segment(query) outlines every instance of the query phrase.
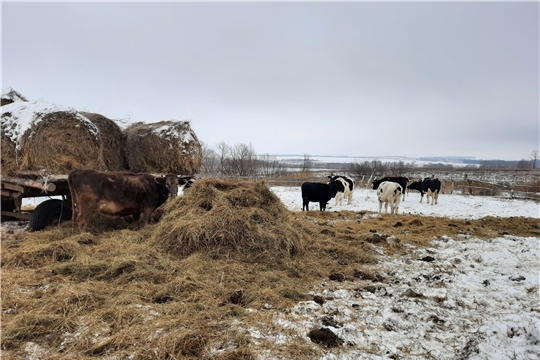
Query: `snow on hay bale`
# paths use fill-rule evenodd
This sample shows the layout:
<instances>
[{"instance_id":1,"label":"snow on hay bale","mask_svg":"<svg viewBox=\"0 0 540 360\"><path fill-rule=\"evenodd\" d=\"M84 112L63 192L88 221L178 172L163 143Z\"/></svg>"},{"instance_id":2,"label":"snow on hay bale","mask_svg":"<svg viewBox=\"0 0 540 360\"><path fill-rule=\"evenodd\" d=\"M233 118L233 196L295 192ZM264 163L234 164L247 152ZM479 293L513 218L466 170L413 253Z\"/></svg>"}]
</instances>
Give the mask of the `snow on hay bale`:
<instances>
[{"instance_id":1,"label":"snow on hay bale","mask_svg":"<svg viewBox=\"0 0 540 360\"><path fill-rule=\"evenodd\" d=\"M2 171L8 173L16 169L17 165L17 157L16 144L12 138L5 132L10 130L4 128L4 123L2 120L1 133L0 149L1 159L1 165ZM1 106L3 107L6 105L16 102L26 102L27 99L17 92L11 88L10 88L4 92L1 97ZM2 108L2 114L6 111ZM12 126L15 124L11 124Z\"/></svg>"},{"instance_id":2,"label":"snow on hay bale","mask_svg":"<svg viewBox=\"0 0 540 360\"><path fill-rule=\"evenodd\" d=\"M133 124L126 128L125 132L126 136L126 155L130 170L134 172L163 173L190 174L194 174L198 172L202 164L202 147L196 135L191 128L189 121L161 121L154 123L144 123L140 122Z\"/></svg>"},{"instance_id":3,"label":"snow on hay bale","mask_svg":"<svg viewBox=\"0 0 540 360\"><path fill-rule=\"evenodd\" d=\"M199 179L184 195L166 203L156 211L163 214L151 238L155 244L169 254L177 256L188 256L195 252L202 251L213 257L232 257L243 261L263 263L279 263L304 252L307 241L308 232L298 223L276 195L263 182L253 183L213 179Z\"/></svg>"},{"instance_id":4,"label":"snow on hay bale","mask_svg":"<svg viewBox=\"0 0 540 360\"><path fill-rule=\"evenodd\" d=\"M67 173L74 169L87 168L102 170L108 169L104 154L105 145L103 140L114 135L114 131L109 130L116 125L111 121L106 127L102 124L107 122L104 117L96 124L76 110L71 108L52 104L40 100L32 102L15 102L2 107L1 127L2 131L2 142L9 146L14 146L14 152L2 154L2 172L11 172L17 170L38 170L44 168L48 169L50 173ZM112 168L108 170L121 170L120 168ZM121 135L120 128L117 134Z\"/></svg>"},{"instance_id":5,"label":"snow on hay bale","mask_svg":"<svg viewBox=\"0 0 540 360\"><path fill-rule=\"evenodd\" d=\"M7 105L16 102L20 101L27 102L28 100L23 96L19 93L11 88L8 89L10 90L8 90L2 94L1 99L1 106Z\"/></svg>"}]
</instances>

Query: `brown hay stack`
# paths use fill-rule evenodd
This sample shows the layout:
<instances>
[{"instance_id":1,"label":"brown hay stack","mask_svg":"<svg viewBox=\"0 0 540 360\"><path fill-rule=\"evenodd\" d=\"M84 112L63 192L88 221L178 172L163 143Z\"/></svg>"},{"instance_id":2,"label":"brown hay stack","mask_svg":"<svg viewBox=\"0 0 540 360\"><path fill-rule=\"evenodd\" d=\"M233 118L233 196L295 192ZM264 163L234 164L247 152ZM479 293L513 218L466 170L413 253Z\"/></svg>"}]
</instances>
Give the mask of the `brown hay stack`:
<instances>
[{"instance_id":1,"label":"brown hay stack","mask_svg":"<svg viewBox=\"0 0 540 360\"><path fill-rule=\"evenodd\" d=\"M164 214L150 239L167 253L179 256L186 256L199 251L207 252L213 256L225 256L248 262L279 263L303 252L307 241L307 234L294 219L275 194L274 195L264 183L243 183L213 179L204 179L196 182L185 195L165 204L162 209Z\"/></svg>"},{"instance_id":2,"label":"brown hay stack","mask_svg":"<svg viewBox=\"0 0 540 360\"><path fill-rule=\"evenodd\" d=\"M163 121L149 124L139 122L131 125L125 130L126 138L126 155L130 170L134 172L161 173L194 174L198 172L202 164L202 147L196 135L191 129L189 121Z\"/></svg>"},{"instance_id":3,"label":"brown hay stack","mask_svg":"<svg viewBox=\"0 0 540 360\"><path fill-rule=\"evenodd\" d=\"M88 119L99 129L103 150L103 156L106 169L110 171L122 171L127 169L128 167L125 151L125 137L120 126L112 120L95 113L81 112L82 115Z\"/></svg>"},{"instance_id":4,"label":"brown hay stack","mask_svg":"<svg viewBox=\"0 0 540 360\"><path fill-rule=\"evenodd\" d=\"M103 155L103 148L98 128L77 112L59 111L45 114L41 121L34 123L24 134L21 139L22 163L19 170L35 170L45 168L52 173L68 173L73 169L89 168L100 170L106 170L105 161Z\"/></svg>"}]
</instances>

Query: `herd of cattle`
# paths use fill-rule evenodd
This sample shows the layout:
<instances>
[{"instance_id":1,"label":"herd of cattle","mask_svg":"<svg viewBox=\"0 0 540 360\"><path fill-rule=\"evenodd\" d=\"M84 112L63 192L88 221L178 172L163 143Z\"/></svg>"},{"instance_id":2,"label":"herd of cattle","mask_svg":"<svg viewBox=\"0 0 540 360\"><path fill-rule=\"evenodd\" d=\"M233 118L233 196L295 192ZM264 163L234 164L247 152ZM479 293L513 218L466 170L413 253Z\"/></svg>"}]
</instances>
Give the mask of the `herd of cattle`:
<instances>
[{"instance_id":1,"label":"herd of cattle","mask_svg":"<svg viewBox=\"0 0 540 360\"><path fill-rule=\"evenodd\" d=\"M441 182L437 179L426 178L423 180L411 182L405 177L386 177L379 179L375 179L372 183L374 190L377 190L377 195L379 203L379 212L380 214L384 203L386 214L388 210L390 204L391 214L397 214L402 196L405 201L405 189L418 190L421 194L420 202L422 202L425 193L428 204L431 196L431 204L437 204L438 200L438 195L441 188ZM302 210L309 211L309 202L318 202L320 211L325 211L327 203L333 198L336 197L336 205L341 205L343 197L346 197L349 205L351 203L352 195L354 188L354 181L349 177L342 175L331 175L327 184L320 183L308 182L303 183L301 187L302 197Z\"/></svg>"},{"instance_id":2,"label":"herd of cattle","mask_svg":"<svg viewBox=\"0 0 540 360\"><path fill-rule=\"evenodd\" d=\"M133 215L136 227L140 227L150 220L152 212L169 198L177 195L179 187L189 188L195 179L191 177L168 175L156 176L149 174L143 174L104 172L92 170L75 170L68 175L68 184L72 201L73 220L81 232L87 231L88 223L92 214L98 212L108 215L125 216ZM391 214L397 214L401 198L405 196L405 189L414 189L420 191L422 201L425 193L429 204L429 198L432 197L432 205L437 203L441 185L440 180L428 178L408 184L408 179L404 177L387 177L373 181L373 189L377 190L379 205L379 214L384 203L386 213L390 204ZM341 175L330 175L328 183L304 182L301 187L303 205L301 210L309 210L309 202L319 202L320 211L325 211L327 204L332 198L336 198L336 205L341 205L344 198L351 204L355 183L351 178Z\"/></svg>"}]
</instances>

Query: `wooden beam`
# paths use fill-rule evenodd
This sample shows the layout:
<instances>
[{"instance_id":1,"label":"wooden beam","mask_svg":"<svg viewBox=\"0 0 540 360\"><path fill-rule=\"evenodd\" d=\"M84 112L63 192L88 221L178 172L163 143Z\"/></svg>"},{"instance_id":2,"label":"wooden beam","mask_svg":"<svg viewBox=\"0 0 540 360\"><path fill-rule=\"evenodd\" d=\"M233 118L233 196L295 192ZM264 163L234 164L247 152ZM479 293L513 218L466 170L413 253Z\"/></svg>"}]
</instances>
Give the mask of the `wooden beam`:
<instances>
[{"instance_id":1,"label":"wooden beam","mask_svg":"<svg viewBox=\"0 0 540 360\"><path fill-rule=\"evenodd\" d=\"M3 189L4 188L10 190L16 191L22 193L24 193L24 188L23 186L7 183L2 182L1 184Z\"/></svg>"},{"instance_id":2,"label":"wooden beam","mask_svg":"<svg viewBox=\"0 0 540 360\"><path fill-rule=\"evenodd\" d=\"M12 217L18 219L25 220L29 221L31 217L31 214L16 213L12 212L4 211L0 211L1 215L4 216Z\"/></svg>"},{"instance_id":3,"label":"wooden beam","mask_svg":"<svg viewBox=\"0 0 540 360\"><path fill-rule=\"evenodd\" d=\"M14 199L20 197L21 193L19 192L14 192L6 190L0 190L1 192L1 196L4 196L9 197Z\"/></svg>"},{"instance_id":4,"label":"wooden beam","mask_svg":"<svg viewBox=\"0 0 540 360\"><path fill-rule=\"evenodd\" d=\"M50 192L54 191L56 189L56 185L53 183L47 183L47 184L33 180L27 179L18 178L7 176L2 176L1 180L3 182L26 186L39 189Z\"/></svg>"}]
</instances>

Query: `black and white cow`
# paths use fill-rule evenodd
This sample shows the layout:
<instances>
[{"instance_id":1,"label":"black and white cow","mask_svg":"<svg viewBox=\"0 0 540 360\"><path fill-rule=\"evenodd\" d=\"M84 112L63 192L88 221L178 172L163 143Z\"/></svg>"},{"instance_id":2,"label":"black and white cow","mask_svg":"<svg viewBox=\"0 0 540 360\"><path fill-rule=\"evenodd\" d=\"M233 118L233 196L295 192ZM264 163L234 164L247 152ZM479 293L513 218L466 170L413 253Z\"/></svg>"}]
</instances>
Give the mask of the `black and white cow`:
<instances>
[{"instance_id":1,"label":"black and white cow","mask_svg":"<svg viewBox=\"0 0 540 360\"><path fill-rule=\"evenodd\" d=\"M404 191L400 184L394 182L388 181L384 181L378 185L377 194L378 199L379 203L379 213L380 215L383 203L385 204L385 213L388 213L388 206L390 203L391 213L397 215L399 207L401 200L401 196Z\"/></svg>"},{"instance_id":2,"label":"black and white cow","mask_svg":"<svg viewBox=\"0 0 540 360\"><path fill-rule=\"evenodd\" d=\"M347 176L343 175L331 175L327 177L330 179L329 183L333 182L338 181L343 185L338 192L336 196L336 205L341 205L344 196L347 200L347 204L350 205L352 200L352 196L354 189L355 184L353 179Z\"/></svg>"},{"instance_id":3,"label":"black and white cow","mask_svg":"<svg viewBox=\"0 0 540 360\"><path fill-rule=\"evenodd\" d=\"M403 191L403 202L405 199L405 189L407 188L408 178L404 177L385 177L380 179L376 179L372 182L373 186L373 189L376 190L382 182L387 181L389 181L397 183L402 187Z\"/></svg>"},{"instance_id":4,"label":"black and white cow","mask_svg":"<svg viewBox=\"0 0 540 360\"><path fill-rule=\"evenodd\" d=\"M303 204L302 209L303 212L304 210L309 211L309 202L319 202L320 207L320 211L325 211L327 203L331 200L330 199L335 197L338 192L339 186L341 183L332 182L329 184L317 183L309 182L305 182L301 186L302 200Z\"/></svg>"},{"instance_id":5,"label":"black and white cow","mask_svg":"<svg viewBox=\"0 0 540 360\"><path fill-rule=\"evenodd\" d=\"M438 195L440 191L441 186L441 182L437 179L425 178L424 180L412 182L407 188L409 189L416 190L420 191L421 197L420 203L422 203L424 192L426 195L427 203L429 203L429 198L431 195L432 199L431 205L438 203Z\"/></svg>"}]
</instances>

